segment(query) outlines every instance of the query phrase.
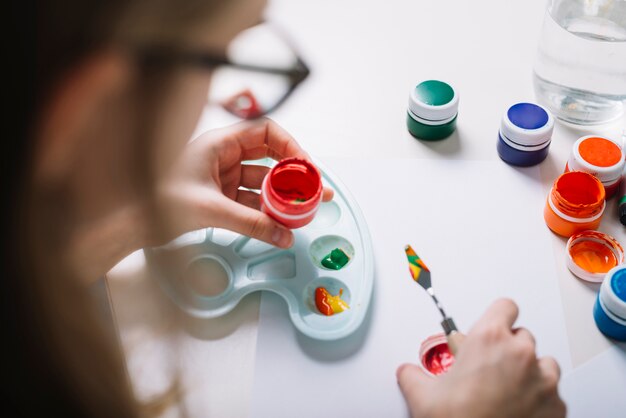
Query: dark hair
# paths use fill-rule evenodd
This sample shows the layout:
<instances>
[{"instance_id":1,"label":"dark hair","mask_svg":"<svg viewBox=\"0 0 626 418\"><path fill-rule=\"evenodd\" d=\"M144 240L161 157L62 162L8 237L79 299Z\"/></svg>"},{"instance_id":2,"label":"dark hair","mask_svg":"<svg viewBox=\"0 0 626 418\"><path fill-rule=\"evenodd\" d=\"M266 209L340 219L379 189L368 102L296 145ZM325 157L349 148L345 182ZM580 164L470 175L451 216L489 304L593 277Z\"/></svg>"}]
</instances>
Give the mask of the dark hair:
<instances>
[{"instance_id":1,"label":"dark hair","mask_svg":"<svg viewBox=\"0 0 626 418\"><path fill-rule=\"evenodd\" d=\"M133 395L116 338L107 332L89 290L80 283L55 256L54 249L63 239L64 195L50 196L40 190L34 190L32 178L33 151L41 112L56 87L68 72L93 52L113 43L133 48L152 41L175 45L184 39L178 29L214 12L223 1L212 0L181 2L170 0L115 0L33 1L11 1L5 8L6 47L4 61L7 72L3 94L6 109L11 109L10 119L6 121L0 153L0 188L4 201L1 218L3 250L0 276L5 349L2 357L4 378L3 407L12 416L39 416L44 415L121 417L138 415L141 410ZM162 83L164 75L155 72L146 77L146 83ZM155 28L171 28L171 36L161 36L150 28L150 20ZM146 149L147 134L137 140L137 149ZM142 31L132 27L132 21L140 15ZM137 165L144 174L149 172L143 156L143 166ZM153 99L144 97L140 102L146 103ZM138 95L149 90L138 88ZM145 120L151 119L147 108Z\"/></svg>"}]
</instances>

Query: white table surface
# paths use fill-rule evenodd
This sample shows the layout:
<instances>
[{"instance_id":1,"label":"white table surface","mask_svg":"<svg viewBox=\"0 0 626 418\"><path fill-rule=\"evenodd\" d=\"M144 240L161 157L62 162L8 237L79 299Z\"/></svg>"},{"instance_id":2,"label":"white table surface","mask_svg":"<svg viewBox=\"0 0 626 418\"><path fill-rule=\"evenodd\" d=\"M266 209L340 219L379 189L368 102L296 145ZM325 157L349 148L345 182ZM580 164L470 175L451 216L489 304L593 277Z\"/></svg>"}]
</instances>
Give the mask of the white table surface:
<instances>
[{"instance_id":1,"label":"white table surface","mask_svg":"<svg viewBox=\"0 0 626 418\"><path fill-rule=\"evenodd\" d=\"M521 101L533 101L532 66L545 6L545 1L411 1L389 0L385 2L320 0L313 2L274 0L269 6L266 16L289 32L312 70L311 76L272 117L294 135L309 152L322 160L326 157L499 161L495 146L497 132L502 114L510 104ZM260 295L250 295L231 313L218 319L200 320L182 317L145 273L142 253L134 253L109 272L108 282L116 321L127 356L130 374L141 397L148 397L162 389L173 374L180 373L185 384L187 410L194 416L243 417L248 415L255 360ZM408 92L418 82L432 77L450 82L460 94L460 108L457 132L444 141L431 143L416 141L407 133L405 120ZM564 266L564 239L553 236L553 245L574 370L605 352L613 344L600 336L587 309L577 308L592 304L597 288L574 279ZM573 142L586 132L557 124L548 158L540 165L542 186L546 195L553 180L562 170ZM208 109L200 120L197 132L234 122L233 118L216 109ZM611 209L600 227L626 244L626 233ZM593 132L620 138L625 121Z\"/></svg>"}]
</instances>

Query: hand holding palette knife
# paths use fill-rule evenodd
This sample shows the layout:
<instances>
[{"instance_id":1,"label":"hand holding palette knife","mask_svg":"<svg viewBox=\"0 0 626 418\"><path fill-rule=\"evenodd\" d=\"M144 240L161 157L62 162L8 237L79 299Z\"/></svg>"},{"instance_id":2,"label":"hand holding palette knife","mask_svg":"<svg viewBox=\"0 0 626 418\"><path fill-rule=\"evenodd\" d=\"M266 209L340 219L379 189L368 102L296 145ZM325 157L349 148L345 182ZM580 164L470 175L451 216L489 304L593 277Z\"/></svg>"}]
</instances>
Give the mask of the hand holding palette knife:
<instances>
[{"instance_id":1,"label":"hand holding palette knife","mask_svg":"<svg viewBox=\"0 0 626 418\"><path fill-rule=\"evenodd\" d=\"M409 264L409 269L413 280L426 290L433 300L442 315L443 319L441 325L448 341L448 345L453 355L456 355L466 335L459 332L452 318L447 316L441 304L436 297L431 284L431 273L422 260L415 252L410 245L406 245L405 251Z\"/></svg>"}]
</instances>

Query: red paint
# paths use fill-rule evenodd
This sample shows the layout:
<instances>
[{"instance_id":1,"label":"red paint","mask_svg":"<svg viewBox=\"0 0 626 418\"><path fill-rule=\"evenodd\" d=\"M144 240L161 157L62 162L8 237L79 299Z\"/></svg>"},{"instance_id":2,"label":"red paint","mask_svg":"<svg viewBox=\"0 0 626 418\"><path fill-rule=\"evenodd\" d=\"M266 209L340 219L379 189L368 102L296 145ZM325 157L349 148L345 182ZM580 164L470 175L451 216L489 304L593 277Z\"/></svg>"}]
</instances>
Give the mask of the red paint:
<instances>
[{"instance_id":1,"label":"red paint","mask_svg":"<svg viewBox=\"0 0 626 418\"><path fill-rule=\"evenodd\" d=\"M326 289L322 287L318 287L315 291L315 301L317 309L324 315L329 316L333 315L334 313L333 309L328 303L327 297L327 293Z\"/></svg>"},{"instance_id":2,"label":"red paint","mask_svg":"<svg viewBox=\"0 0 626 418\"><path fill-rule=\"evenodd\" d=\"M277 167L273 172L270 178L271 185L277 196L282 200L290 203L297 200L301 203L303 203L314 197L320 185L320 180L319 175L314 168L305 162L296 160L291 162L286 162Z\"/></svg>"},{"instance_id":3,"label":"red paint","mask_svg":"<svg viewBox=\"0 0 626 418\"><path fill-rule=\"evenodd\" d=\"M299 228L311 222L321 201L323 188L320 171L311 163L303 159L295 158L289 158L281 161L272 169L264 181L261 194L262 210L270 216L290 228Z\"/></svg>"},{"instance_id":4,"label":"red paint","mask_svg":"<svg viewBox=\"0 0 626 418\"><path fill-rule=\"evenodd\" d=\"M563 174L556 180L550 192L544 211L544 218L549 228L556 233L562 236L567 237L584 230L594 230L598 228L605 205L605 189L601 182L594 176L588 173L580 171L571 171ZM576 220L576 222L565 218L551 208L550 201L559 213Z\"/></svg>"},{"instance_id":5,"label":"red paint","mask_svg":"<svg viewBox=\"0 0 626 418\"><path fill-rule=\"evenodd\" d=\"M571 216L587 217L592 216L600 210L605 196L604 189L597 178L587 173L581 172L569 172L559 177L555 183L553 194L555 198L555 204L565 213Z\"/></svg>"},{"instance_id":6,"label":"red paint","mask_svg":"<svg viewBox=\"0 0 626 418\"><path fill-rule=\"evenodd\" d=\"M441 343L429 349L424 355L422 359L422 363L427 370L434 375L439 375L445 373L453 364L455 359L453 355L450 351L447 343Z\"/></svg>"}]
</instances>

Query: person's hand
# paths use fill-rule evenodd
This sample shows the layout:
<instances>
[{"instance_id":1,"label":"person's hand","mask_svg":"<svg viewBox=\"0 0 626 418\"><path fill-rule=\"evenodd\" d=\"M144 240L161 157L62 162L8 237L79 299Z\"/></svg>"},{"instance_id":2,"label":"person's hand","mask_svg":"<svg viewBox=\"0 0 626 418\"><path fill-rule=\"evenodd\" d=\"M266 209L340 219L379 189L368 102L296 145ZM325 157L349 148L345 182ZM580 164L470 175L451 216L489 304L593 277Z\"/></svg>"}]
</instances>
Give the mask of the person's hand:
<instances>
[{"instance_id":1,"label":"person's hand","mask_svg":"<svg viewBox=\"0 0 626 418\"><path fill-rule=\"evenodd\" d=\"M226 128L210 131L198 137L189 144L168 175L161 183L159 196L170 214L166 237L159 237L158 241L169 240L185 232L208 227L219 227L237 232L282 248L289 248L293 243L293 232L260 211L260 194L242 188L257 190L261 188L262 182L269 169L265 166L242 164L242 161L259 159L267 157L277 160L289 157L298 157L311 160L308 155L289 134L270 119L262 119L258 121L239 123ZM333 190L324 189L323 201L332 200Z\"/></svg>"},{"instance_id":2,"label":"person's hand","mask_svg":"<svg viewBox=\"0 0 626 418\"><path fill-rule=\"evenodd\" d=\"M404 363L397 371L398 382L413 417L490 417L499 416L511 418L516 417L564 417L566 408L559 396L557 387L561 372L555 360L549 357L537 358L535 352L535 341L530 332L523 328L511 328L518 317L518 308L512 300L503 299L495 302L469 332L458 352L453 365L445 374L432 378L416 365Z\"/></svg>"}]
</instances>

